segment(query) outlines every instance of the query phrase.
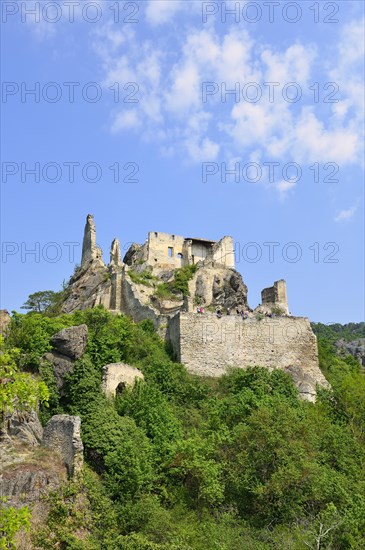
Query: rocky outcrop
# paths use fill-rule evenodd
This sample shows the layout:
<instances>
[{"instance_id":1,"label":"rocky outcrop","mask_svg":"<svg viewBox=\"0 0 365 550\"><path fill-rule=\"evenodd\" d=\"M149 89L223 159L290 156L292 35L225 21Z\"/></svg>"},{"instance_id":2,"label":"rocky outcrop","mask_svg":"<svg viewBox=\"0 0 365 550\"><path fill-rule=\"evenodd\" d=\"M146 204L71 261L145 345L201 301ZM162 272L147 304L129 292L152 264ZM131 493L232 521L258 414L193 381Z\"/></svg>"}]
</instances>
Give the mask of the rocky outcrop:
<instances>
[{"instance_id":1,"label":"rocky outcrop","mask_svg":"<svg viewBox=\"0 0 365 550\"><path fill-rule=\"evenodd\" d=\"M103 260L101 250L96 244L96 233L94 220L92 215L88 215L86 222L84 233L82 252L81 266L76 269L74 275L70 278L66 293L66 297L62 305L62 311L65 313L71 313L77 310L95 307L98 305L103 305L108 309L110 305L111 288L110 273ZM116 251L114 249L114 256Z\"/></svg>"},{"instance_id":2,"label":"rocky outcrop","mask_svg":"<svg viewBox=\"0 0 365 550\"><path fill-rule=\"evenodd\" d=\"M5 336L6 336L8 329L8 327L11 321L11 318L7 310L3 309L5 310L0 310L0 335Z\"/></svg>"},{"instance_id":3,"label":"rocky outcrop","mask_svg":"<svg viewBox=\"0 0 365 550\"><path fill-rule=\"evenodd\" d=\"M0 495L6 498L6 506L12 506L19 507L39 501L43 495L58 487L70 476L79 471L83 463L83 447L80 435L80 418L67 415L60 415L52 417L43 430L35 410L28 414L17 411L6 416L0 434L0 461L1 465L0 480Z\"/></svg>"},{"instance_id":4,"label":"rocky outcrop","mask_svg":"<svg viewBox=\"0 0 365 550\"><path fill-rule=\"evenodd\" d=\"M81 424L81 420L79 416L57 415L52 417L44 428L43 445L58 453L62 458L67 468L68 473L70 476L77 472L82 468L83 462L83 446L80 432Z\"/></svg>"},{"instance_id":5,"label":"rocky outcrop","mask_svg":"<svg viewBox=\"0 0 365 550\"><path fill-rule=\"evenodd\" d=\"M111 291L111 287L110 274L107 267L94 262L92 262L85 267L78 268L70 280L67 289L67 295L62 305L62 311L65 313L71 313L75 311L95 307L101 304L109 310Z\"/></svg>"},{"instance_id":6,"label":"rocky outcrop","mask_svg":"<svg viewBox=\"0 0 365 550\"><path fill-rule=\"evenodd\" d=\"M117 392L121 392L126 386L133 386L137 378L143 380L144 377L141 371L124 363L112 363L103 367L102 372L102 391L109 397L114 397Z\"/></svg>"},{"instance_id":7,"label":"rocky outcrop","mask_svg":"<svg viewBox=\"0 0 365 550\"><path fill-rule=\"evenodd\" d=\"M247 287L244 283L240 274L236 270L223 267L203 267L198 269L194 277L189 284L190 297L188 301L188 311L194 311L196 304L208 307L236 308L248 310L249 308L247 301Z\"/></svg>"},{"instance_id":8,"label":"rocky outcrop","mask_svg":"<svg viewBox=\"0 0 365 550\"><path fill-rule=\"evenodd\" d=\"M40 422L36 411L24 412L14 411L13 413L5 415L3 425L0 432L0 437L1 441L5 441L14 438L20 442L32 446L37 446L42 442L43 436L43 428Z\"/></svg>"},{"instance_id":9,"label":"rocky outcrop","mask_svg":"<svg viewBox=\"0 0 365 550\"><path fill-rule=\"evenodd\" d=\"M4 445L3 450L13 459L7 461L0 455L2 463L2 469L0 477L0 492L1 496L6 498L6 506L20 507L38 502L41 498L51 490L57 489L67 478L67 470L61 458L57 454L50 450L45 450L40 447L33 449L25 449L16 445ZM18 461L14 460L14 457L19 457Z\"/></svg>"},{"instance_id":10,"label":"rocky outcrop","mask_svg":"<svg viewBox=\"0 0 365 550\"><path fill-rule=\"evenodd\" d=\"M132 243L132 244L127 251L123 259L123 261L126 265L131 266L132 266L134 262L135 262L139 252L141 251L142 247L142 246L136 243Z\"/></svg>"},{"instance_id":11,"label":"rocky outcrop","mask_svg":"<svg viewBox=\"0 0 365 550\"><path fill-rule=\"evenodd\" d=\"M81 324L83 325L73 326L62 330L55 334L51 339L51 344L59 353L68 357L73 360L76 360L82 356L86 348L88 340L88 328L86 324Z\"/></svg>"},{"instance_id":12,"label":"rocky outcrop","mask_svg":"<svg viewBox=\"0 0 365 550\"><path fill-rule=\"evenodd\" d=\"M338 354L349 354L356 358L361 366L365 367L365 338L361 338L356 340L351 341L347 341L343 339L341 339L335 342L335 346Z\"/></svg>"},{"instance_id":13,"label":"rocky outcrop","mask_svg":"<svg viewBox=\"0 0 365 550\"><path fill-rule=\"evenodd\" d=\"M88 338L88 330L87 325L83 324L61 330L51 338L51 343L56 350L44 354L42 359L52 365L56 383L58 389L62 396L66 376L73 371L74 362L82 356L86 349Z\"/></svg>"},{"instance_id":14,"label":"rocky outcrop","mask_svg":"<svg viewBox=\"0 0 365 550\"><path fill-rule=\"evenodd\" d=\"M62 396L66 376L72 372L74 367L74 361L66 356L65 356L55 351L45 353L42 358L42 362L46 362L51 364L54 375L57 388Z\"/></svg>"}]
</instances>

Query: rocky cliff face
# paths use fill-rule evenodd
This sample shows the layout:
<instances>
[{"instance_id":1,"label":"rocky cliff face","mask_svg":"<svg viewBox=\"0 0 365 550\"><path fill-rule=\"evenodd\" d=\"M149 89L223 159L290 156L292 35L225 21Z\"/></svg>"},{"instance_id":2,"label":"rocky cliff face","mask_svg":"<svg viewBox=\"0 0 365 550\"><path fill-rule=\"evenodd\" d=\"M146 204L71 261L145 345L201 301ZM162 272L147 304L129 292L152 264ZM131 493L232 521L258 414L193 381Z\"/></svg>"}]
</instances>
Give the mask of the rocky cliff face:
<instances>
[{"instance_id":1,"label":"rocky cliff face","mask_svg":"<svg viewBox=\"0 0 365 550\"><path fill-rule=\"evenodd\" d=\"M40 446L34 447L27 447L16 442L8 443L1 444L0 458L2 465L2 470L0 482L1 488L1 496L6 498L6 506L20 507L39 502L43 496L50 491L58 488L67 478L67 470L60 456L52 450L46 449Z\"/></svg>"},{"instance_id":2,"label":"rocky cliff face","mask_svg":"<svg viewBox=\"0 0 365 550\"><path fill-rule=\"evenodd\" d=\"M361 339L354 340L349 342L343 339L341 339L335 342L335 346L339 354L350 354L358 360L359 364L365 367L365 338L359 338Z\"/></svg>"},{"instance_id":3,"label":"rocky cliff face","mask_svg":"<svg viewBox=\"0 0 365 550\"><path fill-rule=\"evenodd\" d=\"M233 309L237 308L240 310L249 308L247 301L247 287L243 281L242 277L236 270L222 267L209 266L200 268L189 286L190 294L188 311L192 310L195 303L207 307L220 307Z\"/></svg>"},{"instance_id":4,"label":"rocky cliff face","mask_svg":"<svg viewBox=\"0 0 365 550\"><path fill-rule=\"evenodd\" d=\"M0 490L1 496L6 498L6 506L19 507L39 501L43 495L58 487L71 475L82 467L83 461L83 448L80 435L80 418L63 415L52 417L43 430L36 412L26 413L15 412L6 416L0 432L0 462L2 466L0 478Z\"/></svg>"},{"instance_id":5,"label":"rocky cliff face","mask_svg":"<svg viewBox=\"0 0 365 550\"><path fill-rule=\"evenodd\" d=\"M78 268L70 279L66 293L67 295L62 307L63 313L72 313L73 311L91 308L101 304L109 307L111 287L110 275L106 266L97 261L92 261Z\"/></svg>"}]
</instances>

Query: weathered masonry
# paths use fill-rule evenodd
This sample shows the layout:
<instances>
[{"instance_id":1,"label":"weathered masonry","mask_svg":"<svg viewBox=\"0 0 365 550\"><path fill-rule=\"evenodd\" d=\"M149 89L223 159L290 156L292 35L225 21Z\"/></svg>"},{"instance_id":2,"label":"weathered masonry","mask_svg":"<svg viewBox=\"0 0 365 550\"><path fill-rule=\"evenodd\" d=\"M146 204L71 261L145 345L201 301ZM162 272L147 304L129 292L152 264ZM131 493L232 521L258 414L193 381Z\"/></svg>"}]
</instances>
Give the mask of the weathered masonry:
<instances>
[{"instance_id":1,"label":"weathered masonry","mask_svg":"<svg viewBox=\"0 0 365 550\"><path fill-rule=\"evenodd\" d=\"M160 232L149 232L148 237L144 245L140 246L136 251L134 261L142 261L153 268L162 269L174 269L201 262L213 262L229 268L234 268L234 245L231 237L224 237L219 241L215 241L198 238L186 238L182 236Z\"/></svg>"},{"instance_id":2,"label":"weathered masonry","mask_svg":"<svg viewBox=\"0 0 365 550\"><path fill-rule=\"evenodd\" d=\"M316 383L328 385L318 366L318 356L316 338L307 318L293 317L277 317L258 319L252 317L244 320L235 315L225 316L219 319L213 314L198 315L193 313L180 313L169 320L169 337L178 360L184 364L190 372L200 375L216 377L224 374L229 367L247 367L258 366L265 367L271 370L277 368L287 370L292 374L293 370L302 373L307 383L312 386L314 396Z\"/></svg>"},{"instance_id":3,"label":"weathered masonry","mask_svg":"<svg viewBox=\"0 0 365 550\"><path fill-rule=\"evenodd\" d=\"M268 288L263 289L261 293L262 305L268 308L273 308L275 307L281 309L283 313L288 314L288 305L286 289L286 282L282 279L275 282L273 286Z\"/></svg>"}]
</instances>

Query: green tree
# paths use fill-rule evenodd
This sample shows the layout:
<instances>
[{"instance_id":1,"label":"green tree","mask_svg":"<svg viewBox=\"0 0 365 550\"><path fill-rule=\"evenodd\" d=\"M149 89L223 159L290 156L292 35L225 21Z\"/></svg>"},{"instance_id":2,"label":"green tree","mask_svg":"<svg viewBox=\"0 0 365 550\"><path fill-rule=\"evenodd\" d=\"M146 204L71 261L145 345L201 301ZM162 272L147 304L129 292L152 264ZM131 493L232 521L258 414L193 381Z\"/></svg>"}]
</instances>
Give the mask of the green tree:
<instances>
[{"instance_id":1,"label":"green tree","mask_svg":"<svg viewBox=\"0 0 365 550\"><path fill-rule=\"evenodd\" d=\"M57 305L63 292L56 292L49 290L45 291L39 291L29 295L27 300L21 308L39 313L43 313L47 310Z\"/></svg>"},{"instance_id":2,"label":"green tree","mask_svg":"<svg viewBox=\"0 0 365 550\"><path fill-rule=\"evenodd\" d=\"M10 413L15 410L20 411L30 411L37 408L39 403L46 403L49 397L49 392L46 384L35 379L31 374L23 372L19 372L16 363L16 359L21 350L16 349L4 350L4 339L0 335L0 410L2 417L6 413Z\"/></svg>"}]
</instances>

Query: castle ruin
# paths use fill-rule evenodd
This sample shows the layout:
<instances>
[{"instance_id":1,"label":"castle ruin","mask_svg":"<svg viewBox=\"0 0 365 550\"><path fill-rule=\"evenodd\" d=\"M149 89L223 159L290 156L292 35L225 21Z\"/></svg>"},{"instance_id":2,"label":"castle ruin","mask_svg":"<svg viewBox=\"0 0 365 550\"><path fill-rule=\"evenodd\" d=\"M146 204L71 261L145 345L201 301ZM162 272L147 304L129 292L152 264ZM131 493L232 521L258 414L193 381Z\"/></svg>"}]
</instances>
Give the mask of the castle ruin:
<instances>
[{"instance_id":1,"label":"castle ruin","mask_svg":"<svg viewBox=\"0 0 365 550\"><path fill-rule=\"evenodd\" d=\"M276 281L271 287L263 289L261 296L262 303L254 309L250 308L247 299L247 288L240 273L235 270L233 239L227 236L218 241L186 237L158 232L150 232L144 244L133 243L122 260L119 240L114 239L111 246L109 265L104 264L101 251L96 242L96 231L93 217L88 214L85 226L81 265L70 280L62 310L66 313L100 305L115 313L124 313L137 322L146 319L152 320L161 337L170 341L177 358L192 373L209 376L220 376L230 367L262 366L269 369L280 368L292 375L302 397L311 401L315 400L316 384L328 385L319 368L316 338L307 319L289 315L285 280ZM178 269L194 266L189 274L188 293L175 289L174 282ZM223 313L222 317L216 315L217 309ZM204 314L197 311L204 308Z\"/></svg>"},{"instance_id":2,"label":"castle ruin","mask_svg":"<svg viewBox=\"0 0 365 550\"><path fill-rule=\"evenodd\" d=\"M225 237L218 242L199 238L186 238L181 236L159 232L149 232L145 245L140 246L134 244L133 255L129 250L126 255L127 264L132 265L131 259L133 258L133 263L142 262L156 270L162 270L175 269L189 265L197 264L200 262L210 262L219 264L229 268L234 268L234 249L232 237Z\"/></svg>"}]
</instances>

